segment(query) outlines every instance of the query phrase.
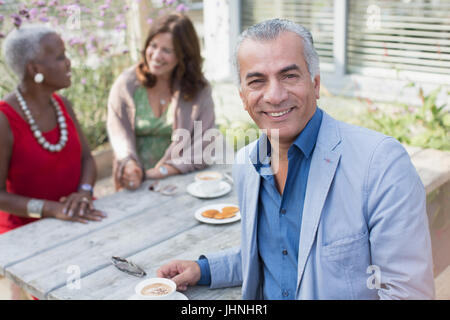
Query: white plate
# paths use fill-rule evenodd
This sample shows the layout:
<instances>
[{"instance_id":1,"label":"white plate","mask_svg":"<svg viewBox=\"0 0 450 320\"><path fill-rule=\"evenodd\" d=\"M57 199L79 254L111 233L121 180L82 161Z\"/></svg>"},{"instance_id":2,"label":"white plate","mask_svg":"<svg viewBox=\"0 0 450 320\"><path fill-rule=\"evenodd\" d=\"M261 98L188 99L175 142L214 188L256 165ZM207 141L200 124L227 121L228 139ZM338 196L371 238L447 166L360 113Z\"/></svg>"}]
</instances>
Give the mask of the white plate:
<instances>
[{"instance_id":1,"label":"white plate","mask_svg":"<svg viewBox=\"0 0 450 320\"><path fill-rule=\"evenodd\" d=\"M224 181L220 181L220 188L218 192L212 193L207 194L201 191L198 187L197 181L192 183L187 186L187 192L193 196L199 198L214 198L222 196L230 192L232 188L231 185Z\"/></svg>"},{"instance_id":2,"label":"white plate","mask_svg":"<svg viewBox=\"0 0 450 320\"><path fill-rule=\"evenodd\" d=\"M188 300L188 298L182 293L177 291L172 295L165 299L159 299L160 300ZM128 300L147 300L158 301L158 299L152 299L148 299L142 298L136 294L135 294L128 298Z\"/></svg>"},{"instance_id":3,"label":"white plate","mask_svg":"<svg viewBox=\"0 0 450 320\"><path fill-rule=\"evenodd\" d=\"M221 211L223 207L230 206L238 206L235 204L225 204L221 203L223 204L213 204L197 209L195 213L195 218L201 222L205 223L214 224L224 224L231 223L237 221L241 219L240 211L237 212L236 215L230 218L224 219L219 219L207 218L201 215L206 210L214 209L220 211Z\"/></svg>"}]
</instances>

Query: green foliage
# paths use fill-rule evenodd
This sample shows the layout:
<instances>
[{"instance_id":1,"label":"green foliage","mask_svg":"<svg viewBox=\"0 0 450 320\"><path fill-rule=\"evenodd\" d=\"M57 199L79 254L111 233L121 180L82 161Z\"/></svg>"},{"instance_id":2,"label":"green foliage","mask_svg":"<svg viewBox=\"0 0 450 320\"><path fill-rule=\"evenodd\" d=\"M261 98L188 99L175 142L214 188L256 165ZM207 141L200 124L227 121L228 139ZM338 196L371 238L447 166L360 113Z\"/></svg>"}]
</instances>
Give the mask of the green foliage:
<instances>
[{"instance_id":1,"label":"green foliage","mask_svg":"<svg viewBox=\"0 0 450 320\"><path fill-rule=\"evenodd\" d=\"M415 107L402 104L392 110L382 110L374 106L370 106L365 114L362 114L361 125L383 133L393 137L403 143L414 146L450 151L450 113L449 106L445 104L437 106L437 98L443 88L439 87L425 96L422 88L419 88L419 96L422 102L421 106ZM413 83L409 86L416 86Z\"/></svg>"},{"instance_id":2,"label":"green foliage","mask_svg":"<svg viewBox=\"0 0 450 320\"><path fill-rule=\"evenodd\" d=\"M66 52L72 63L72 86L59 92L70 100L85 135L92 150L107 141L106 126L107 100L110 89L114 81L123 69L131 64L131 59L123 47L126 28L124 14L114 14L114 12L122 12L128 10L121 1L108 2L110 4L96 4L86 0L77 2L71 1L20 1L11 6L1 8L3 16L0 26L0 32L4 36L14 28L26 23L46 23L51 25L62 37L65 42ZM18 82L17 76L6 66L2 56L0 59L0 97L14 90Z\"/></svg>"},{"instance_id":3,"label":"green foliage","mask_svg":"<svg viewBox=\"0 0 450 320\"><path fill-rule=\"evenodd\" d=\"M7 6L0 0L0 48L2 44L2 39L14 28L24 23L45 23L51 25L62 37L65 42L66 52L72 63L72 86L59 92L71 101L79 122L91 148L95 149L107 141L106 125L107 105L108 95L114 81L125 68L130 66L133 62L129 53L126 39L128 30L126 15L130 8L126 1L114 0L107 0L99 2L88 0L23 0L14 2ZM3 57L0 57L0 99L6 94L14 90L19 80L4 63ZM179 1L165 1L152 13L152 17L169 10L186 11L187 7ZM147 23L151 24L152 20L150 16Z\"/></svg>"},{"instance_id":4,"label":"green foliage","mask_svg":"<svg viewBox=\"0 0 450 320\"><path fill-rule=\"evenodd\" d=\"M259 129L256 124L252 122L236 121L231 121L226 119L223 124L219 125L219 130L224 136L226 140L228 145L232 145L235 152L236 151L258 138L260 134Z\"/></svg>"},{"instance_id":5,"label":"green foliage","mask_svg":"<svg viewBox=\"0 0 450 320\"><path fill-rule=\"evenodd\" d=\"M71 101L83 131L92 150L103 144L107 141L106 123L107 111L107 102L110 89L114 81L127 66L131 65L131 60L128 55L117 55L108 57L107 63L103 63L94 69L89 67L83 66L72 68L72 86L59 92Z\"/></svg>"},{"instance_id":6,"label":"green foliage","mask_svg":"<svg viewBox=\"0 0 450 320\"><path fill-rule=\"evenodd\" d=\"M11 72L6 66L3 60L1 58L0 60L0 97L2 97L7 93L11 91L17 81L17 78L14 73Z\"/></svg>"}]
</instances>

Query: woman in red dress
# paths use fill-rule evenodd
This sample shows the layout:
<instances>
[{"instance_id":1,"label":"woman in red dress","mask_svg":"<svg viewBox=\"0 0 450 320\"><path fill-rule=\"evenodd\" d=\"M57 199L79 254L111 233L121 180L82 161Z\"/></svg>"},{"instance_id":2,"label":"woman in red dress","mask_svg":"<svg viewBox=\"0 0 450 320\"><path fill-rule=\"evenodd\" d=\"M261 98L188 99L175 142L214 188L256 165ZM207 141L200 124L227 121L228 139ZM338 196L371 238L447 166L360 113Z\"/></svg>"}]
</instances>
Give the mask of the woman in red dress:
<instances>
[{"instance_id":1,"label":"woman in red dress","mask_svg":"<svg viewBox=\"0 0 450 320\"><path fill-rule=\"evenodd\" d=\"M66 57L64 43L58 34L48 27L37 25L29 25L13 30L4 41L3 50L5 61L21 80L14 92L7 94L0 103L0 234L11 230L41 218L48 217L85 223L89 221L100 221L106 216L92 206L92 190L96 177L96 167L86 140L81 130L69 101L55 92L71 85L70 71L71 65L70 60Z\"/></svg>"},{"instance_id":2,"label":"woman in red dress","mask_svg":"<svg viewBox=\"0 0 450 320\"><path fill-rule=\"evenodd\" d=\"M30 222L37 218L46 217L82 222L102 220L104 214L94 209L92 202L92 190L96 177L96 167L88 145L68 100L56 94L57 90L69 87L71 83L70 73L71 61L66 57L64 44L60 36L48 27L37 25L28 25L12 31L5 40L3 50L7 64L18 76L21 81L16 90L4 97L0 104L0 180L0 214L0 233L10 230Z\"/></svg>"}]
</instances>

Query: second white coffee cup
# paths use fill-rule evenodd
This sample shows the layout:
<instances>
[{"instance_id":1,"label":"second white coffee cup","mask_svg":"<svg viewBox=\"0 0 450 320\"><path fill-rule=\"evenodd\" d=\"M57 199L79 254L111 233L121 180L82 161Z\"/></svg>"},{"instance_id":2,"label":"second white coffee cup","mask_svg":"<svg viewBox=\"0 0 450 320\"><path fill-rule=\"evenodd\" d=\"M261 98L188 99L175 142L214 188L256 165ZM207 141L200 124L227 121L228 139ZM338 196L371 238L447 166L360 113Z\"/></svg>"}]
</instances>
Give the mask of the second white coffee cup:
<instances>
[{"instance_id":1,"label":"second white coffee cup","mask_svg":"<svg viewBox=\"0 0 450 320\"><path fill-rule=\"evenodd\" d=\"M195 179L197 186L202 193L207 194L213 194L221 190L221 181L223 180L223 176L220 172L214 171L205 171L197 174L196 173Z\"/></svg>"}]
</instances>

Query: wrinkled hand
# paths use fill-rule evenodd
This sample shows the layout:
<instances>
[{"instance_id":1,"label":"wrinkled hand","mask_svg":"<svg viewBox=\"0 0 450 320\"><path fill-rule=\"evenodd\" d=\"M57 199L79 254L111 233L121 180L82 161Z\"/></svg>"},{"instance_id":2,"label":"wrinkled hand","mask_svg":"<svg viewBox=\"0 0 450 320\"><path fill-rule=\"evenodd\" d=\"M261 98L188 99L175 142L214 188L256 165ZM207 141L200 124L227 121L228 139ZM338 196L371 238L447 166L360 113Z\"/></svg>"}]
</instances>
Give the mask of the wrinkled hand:
<instances>
[{"instance_id":1,"label":"wrinkled hand","mask_svg":"<svg viewBox=\"0 0 450 320\"><path fill-rule=\"evenodd\" d=\"M50 206L51 216L58 219L65 220L75 221L83 223L87 223L89 221L101 221L107 215L95 209L93 205L91 196L83 192L75 192L66 197L62 197L59 203L53 203Z\"/></svg>"},{"instance_id":2,"label":"wrinkled hand","mask_svg":"<svg viewBox=\"0 0 450 320\"><path fill-rule=\"evenodd\" d=\"M174 281L177 285L177 290L182 291L187 290L187 286L195 286L200 279L201 275L201 271L199 266L196 261L182 260L174 260L165 265L161 267L157 270L157 277L169 278Z\"/></svg>"},{"instance_id":3,"label":"wrinkled hand","mask_svg":"<svg viewBox=\"0 0 450 320\"><path fill-rule=\"evenodd\" d=\"M66 197L62 197L59 201L64 204L63 213L70 217L76 214L82 216L89 210L93 210L94 208L92 202L92 197L88 194L84 192L75 192Z\"/></svg>"},{"instance_id":4,"label":"wrinkled hand","mask_svg":"<svg viewBox=\"0 0 450 320\"><path fill-rule=\"evenodd\" d=\"M123 173L121 180L121 185L125 188L129 190L135 190L140 187L142 180L143 176L143 172L142 170L137 163L133 160L129 160L125 165Z\"/></svg>"}]
</instances>

